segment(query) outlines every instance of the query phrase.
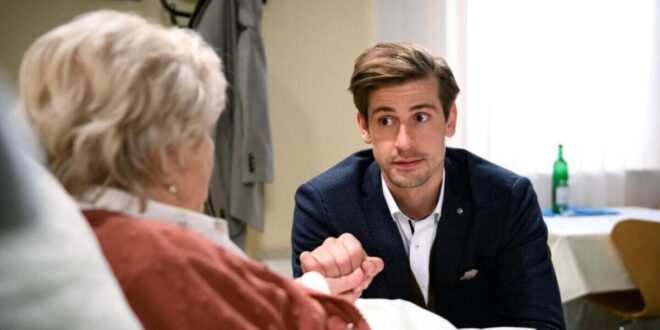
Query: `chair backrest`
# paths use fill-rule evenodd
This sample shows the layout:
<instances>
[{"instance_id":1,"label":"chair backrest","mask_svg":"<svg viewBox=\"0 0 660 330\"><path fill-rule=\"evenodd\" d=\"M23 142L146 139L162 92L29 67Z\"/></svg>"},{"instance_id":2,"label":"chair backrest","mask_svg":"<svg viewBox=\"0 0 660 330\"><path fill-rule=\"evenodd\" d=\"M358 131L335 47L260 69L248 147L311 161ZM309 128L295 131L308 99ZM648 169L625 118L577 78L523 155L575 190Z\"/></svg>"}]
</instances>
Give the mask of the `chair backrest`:
<instances>
[{"instance_id":1,"label":"chair backrest","mask_svg":"<svg viewBox=\"0 0 660 330\"><path fill-rule=\"evenodd\" d=\"M617 223L612 232L612 239L619 254L633 281L639 290L645 302L645 306L643 310L635 315L635 317L650 316L660 316L660 222L646 221L633 219L629 219Z\"/></svg>"}]
</instances>

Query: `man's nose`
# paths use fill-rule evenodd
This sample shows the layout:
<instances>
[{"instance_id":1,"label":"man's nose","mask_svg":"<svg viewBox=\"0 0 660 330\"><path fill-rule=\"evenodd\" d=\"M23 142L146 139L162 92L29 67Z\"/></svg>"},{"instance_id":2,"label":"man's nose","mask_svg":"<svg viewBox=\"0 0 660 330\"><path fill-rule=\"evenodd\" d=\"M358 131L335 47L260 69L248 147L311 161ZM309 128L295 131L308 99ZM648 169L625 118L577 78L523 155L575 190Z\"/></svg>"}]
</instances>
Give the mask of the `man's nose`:
<instances>
[{"instance_id":1,"label":"man's nose","mask_svg":"<svg viewBox=\"0 0 660 330\"><path fill-rule=\"evenodd\" d=\"M411 132L406 125L400 125L397 134L395 142L395 147L399 150L403 151L408 150L412 148L414 144L414 137L410 134Z\"/></svg>"}]
</instances>

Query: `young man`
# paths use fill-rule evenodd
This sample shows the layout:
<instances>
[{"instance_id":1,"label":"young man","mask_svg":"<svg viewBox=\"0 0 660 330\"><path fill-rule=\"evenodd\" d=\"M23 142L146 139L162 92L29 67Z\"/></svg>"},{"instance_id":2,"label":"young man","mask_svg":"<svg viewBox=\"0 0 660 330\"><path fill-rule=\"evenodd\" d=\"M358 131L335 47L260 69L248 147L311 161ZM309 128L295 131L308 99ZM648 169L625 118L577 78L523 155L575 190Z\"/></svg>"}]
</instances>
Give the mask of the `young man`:
<instances>
[{"instance_id":1,"label":"young man","mask_svg":"<svg viewBox=\"0 0 660 330\"><path fill-rule=\"evenodd\" d=\"M330 277L344 277L380 257L386 266L361 295L366 298L384 298L409 300L446 318L458 327L520 326L541 329L562 329L564 325L558 288L547 244L547 232L533 188L528 180L463 150L445 147L445 139L455 134L457 112L455 101L459 89L450 69L442 59L435 58L426 50L416 45L397 43L384 43L367 50L356 61L350 87L358 111L357 121L363 140L373 148L360 151L300 187L296 194L292 238L294 275L299 276L305 271L316 270Z\"/></svg>"}]
</instances>

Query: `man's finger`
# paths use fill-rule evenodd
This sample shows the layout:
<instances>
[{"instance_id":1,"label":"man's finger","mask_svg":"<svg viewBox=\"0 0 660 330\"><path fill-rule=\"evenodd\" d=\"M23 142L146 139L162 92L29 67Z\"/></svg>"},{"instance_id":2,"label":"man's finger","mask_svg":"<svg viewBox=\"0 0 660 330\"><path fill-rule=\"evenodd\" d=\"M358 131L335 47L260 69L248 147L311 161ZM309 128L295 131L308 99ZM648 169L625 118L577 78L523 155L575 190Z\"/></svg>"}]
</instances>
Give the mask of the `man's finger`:
<instances>
[{"instance_id":1,"label":"man's finger","mask_svg":"<svg viewBox=\"0 0 660 330\"><path fill-rule=\"evenodd\" d=\"M323 274L327 277L337 277L341 276L340 270L336 260L334 256L331 252L328 246L324 243L325 244L311 252L312 255L317 261L321 266L323 270L322 274Z\"/></svg>"},{"instance_id":2,"label":"man's finger","mask_svg":"<svg viewBox=\"0 0 660 330\"><path fill-rule=\"evenodd\" d=\"M348 252L343 245L340 240L336 239L331 242L328 242L327 251L332 254L334 260L339 272L336 277L338 277L351 274L354 270L352 266L352 262Z\"/></svg>"},{"instance_id":3,"label":"man's finger","mask_svg":"<svg viewBox=\"0 0 660 330\"><path fill-rule=\"evenodd\" d=\"M311 272L309 271L315 271L320 273L325 276L327 276L326 275L322 266L321 265L314 257L310 252L306 251L302 253L301 252L300 259L301 266L303 273Z\"/></svg>"},{"instance_id":4,"label":"man's finger","mask_svg":"<svg viewBox=\"0 0 660 330\"><path fill-rule=\"evenodd\" d=\"M338 296L350 302L351 303L353 303L361 296L362 292L362 291L357 292L352 290L339 294Z\"/></svg>"},{"instance_id":5,"label":"man's finger","mask_svg":"<svg viewBox=\"0 0 660 330\"><path fill-rule=\"evenodd\" d=\"M360 284L357 286L352 290L358 297L359 298L362 292L368 288L373 279L373 277L369 277L365 276Z\"/></svg>"},{"instance_id":6,"label":"man's finger","mask_svg":"<svg viewBox=\"0 0 660 330\"><path fill-rule=\"evenodd\" d=\"M346 251L350 260L350 267L352 271L360 267L367 255L360 243L352 234L348 233L343 233L338 239Z\"/></svg>"},{"instance_id":7,"label":"man's finger","mask_svg":"<svg viewBox=\"0 0 660 330\"><path fill-rule=\"evenodd\" d=\"M363 284L364 274L360 267L350 274L342 277L336 278L326 278L331 293L336 294L340 294L345 292L354 290L357 287Z\"/></svg>"},{"instance_id":8,"label":"man's finger","mask_svg":"<svg viewBox=\"0 0 660 330\"><path fill-rule=\"evenodd\" d=\"M380 258L376 257L368 257L363 263L361 267L364 273L364 277L361 283L353 290L359 298L363 290L367 289L373 279L377 274L383 270L384 266L384 262Z\"/></svg>"},{"instance_id":9,"label":"man's finger","mask_svg":"<svg viewBox=\"0 0 660 330\"><path fill-rule=\"evenodd\" d=\"M378 257L367 257L362 264L361 267L366 276L371 278L375 276L379 273L384 269L384 263L382 259Z\"/></svg>"}]
</instances>

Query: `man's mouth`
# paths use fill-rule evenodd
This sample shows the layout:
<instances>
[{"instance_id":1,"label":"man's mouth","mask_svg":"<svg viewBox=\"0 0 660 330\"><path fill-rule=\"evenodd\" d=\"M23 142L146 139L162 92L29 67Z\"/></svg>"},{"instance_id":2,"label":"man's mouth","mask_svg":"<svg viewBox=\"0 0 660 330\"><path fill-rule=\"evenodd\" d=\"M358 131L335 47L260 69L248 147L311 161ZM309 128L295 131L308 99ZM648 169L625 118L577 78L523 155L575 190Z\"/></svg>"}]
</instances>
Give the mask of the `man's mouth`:
<instances>
[{"instance_id":1,"label":"man's mouth","mask_svg":"<svg viewBox=\"0 0 660 330\"><path fill-rule=\"evenodd\" d=\"M406 158L404 159L399 159L392 162L393 165L397 168L406 170L415 168L422 162L422 158Z\"/></svg>"}]
</instances>

